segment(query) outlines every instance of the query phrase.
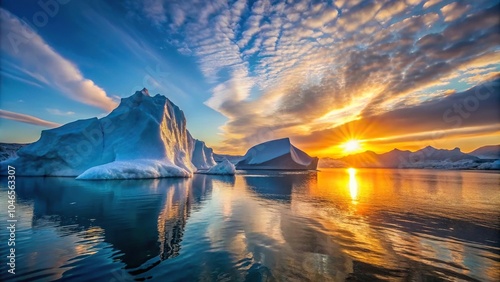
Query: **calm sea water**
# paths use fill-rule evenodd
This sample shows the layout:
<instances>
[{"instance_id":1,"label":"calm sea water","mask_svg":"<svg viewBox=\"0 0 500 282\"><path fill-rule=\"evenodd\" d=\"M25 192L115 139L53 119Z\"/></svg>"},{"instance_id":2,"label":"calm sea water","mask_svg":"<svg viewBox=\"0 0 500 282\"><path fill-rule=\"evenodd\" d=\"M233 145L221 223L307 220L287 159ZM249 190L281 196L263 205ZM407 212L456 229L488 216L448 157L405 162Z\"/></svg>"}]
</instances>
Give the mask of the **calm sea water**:
<instances>
[{"instance_id":1,"label":"calm sea water","mask_svg":"<svg viewBox=\"0 0 500 282\"><path fill-rule=\"evenodd\" d=\"M283 173L250 171L234 177L196 175L190 179L172 179L113 181L79 181L67 178L17 178L16 275L7 274L7 232L6 228L7 190L4 182L0 188L1 281L130 281L134 280L165 281L428 281L500 281L500 176L498 172L367 169L331 169L318 172Z\"/></svg>"}]
</instances>

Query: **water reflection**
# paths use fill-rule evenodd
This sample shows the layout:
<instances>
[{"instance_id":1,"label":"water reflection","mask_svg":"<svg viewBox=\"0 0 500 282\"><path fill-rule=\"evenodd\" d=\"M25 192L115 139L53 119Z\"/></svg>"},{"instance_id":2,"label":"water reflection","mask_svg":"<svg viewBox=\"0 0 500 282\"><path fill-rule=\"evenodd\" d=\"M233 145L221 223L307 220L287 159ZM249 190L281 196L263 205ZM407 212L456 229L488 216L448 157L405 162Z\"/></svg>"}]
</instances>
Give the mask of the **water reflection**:
<instances>
[{"instance_id":1,"label":"water reflection","mask_svg":"<svg viewBox=\"0 0 500 282\"><path fill-rule=\"evenodd\" d=\"M310 178L315 176L316 172L291 172L286 174L275 171L247 171L248 175L243 175L242 177L246 184L245 186L256 193L260 197L266 199L284 202L290 202L292 193L294 187L303 187L304 185L309 183Z\"/></svg>"},{"instance_id":2,"label":"water reflection","mask_svg":"<svg viewBox=\"0 0 500 282\"><path fill-rule=\"evenodd\" d=\"M59 277L69 278L78 274L74 272L74 258L84 259L90 257L97 258L101 249L111 249L114 260L118 259L124 264L126 269L140 268L145 262L156 257L161 261L178 255L186 222L193 205L198 204L211 190L211 181L201 176L194 179L171 179L112 181L77 181L67 178L24 178L16 184L20 208L26 210L25 219L31 214L31 220L24 221L23 231L30 237L36 237L39 241L58 242L50 251L36 243L28 248L20 250L20 254L28 254L19 258L20 264L31 265L45 264L43 260L61 261L55 265L64 270L64 274L54 268L44 274L52 279ZM195 181L197 189L193 192L192 185ZM32 256L40 251L47 254ZM34 249L34 253L30 253L29 249ZM27 273L26 279L32 277ZM57 254L53 258L49 254ZM108 260L105 265L113 262ZM73 249L73 252L64 251Z\"/></svg>"},{"instance_id":3,"label":"water reflection","mask_svg":"<svg viewBox=\"0 0 500 282\"><path fill-rule=\"evenodd\" d=\"M370 281L379 279L424 281L436 279L499 280L500 254L498 212L500 201L498 183L500 175L474 172L463 172L395 170L339 169L319 172L252 172L234 177L196 175L191 179L171 179L116 181L77 181L67 178L21 178L17 184L19 222L18 241L19 280L60 280L77 281L123 279L148 279L153 281L232 280L260 281L265 280L338 281L350 280ZM6 265L0 265L1 281L12 279L4 276ZM6 199L6 188L0 189L0 202ZM0 250L4 253L6 246L2 243Z\"/></svg>"},{"instance_id":4,"label":"water reflection","mask_svg":"<svg viewBox=\"0 0 500 282\"><path fill-rule=\"evenodd\" d=\"M355 203L356 203L358 192L358 182L356 178L356 169L354 168L348 168L349 180L349 190L351 198L354 204Z\"/></svg>"}]
</instances>

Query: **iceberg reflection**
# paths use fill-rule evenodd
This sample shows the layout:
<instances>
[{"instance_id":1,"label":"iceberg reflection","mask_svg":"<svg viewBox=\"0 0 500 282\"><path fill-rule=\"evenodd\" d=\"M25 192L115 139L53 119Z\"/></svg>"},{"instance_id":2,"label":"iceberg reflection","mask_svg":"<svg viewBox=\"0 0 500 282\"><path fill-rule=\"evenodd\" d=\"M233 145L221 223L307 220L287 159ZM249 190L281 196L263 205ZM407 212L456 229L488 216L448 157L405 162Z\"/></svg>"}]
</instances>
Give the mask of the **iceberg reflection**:
<instances>
[{"instance_id":1,"label":"iceberg reflection","mask_svg":"<svg viewBox=\"0 0 500 282\"><path fill-rule=\"evenodd\" d=\"M19 214L18 247L19 258L26 266L18 275L19 281L30 281L42 276L52 280L111 280L118 275L124 280L181 281L258 281L278 279L308 281L441 280L496 281L499 276L498 209L498 185L500 174L472 172L374 169L326 169L319 172L300 172L250 171L230 177L195 174L191 179L168 179L82 182L67 178L19 178L16 187ZM7 188L0 186L0 200L5 200ZM0 246L0 252L5 252L5 246Z\"/></svg>"}]
</instances>

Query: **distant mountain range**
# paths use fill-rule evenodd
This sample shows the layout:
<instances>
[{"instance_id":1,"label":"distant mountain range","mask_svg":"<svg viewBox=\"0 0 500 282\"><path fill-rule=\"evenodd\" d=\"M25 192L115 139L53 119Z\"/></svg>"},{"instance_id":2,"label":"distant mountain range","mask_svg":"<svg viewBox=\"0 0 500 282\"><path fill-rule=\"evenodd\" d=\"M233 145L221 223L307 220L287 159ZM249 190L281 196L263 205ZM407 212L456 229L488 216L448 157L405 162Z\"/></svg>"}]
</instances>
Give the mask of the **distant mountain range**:
<instances>
[{"instance_id":1,"label":"distant mountain range","mask_svg":"<svg viewBox=\"0 0 500 282\"><path fill-rule=\"evenodd\" d=\"M491 146L487 146L481 147L467 154L483 159L500 159L500 145L489 145Z\"/></svg>"},{"instance_id":2,"label":"distant mountain range","mask_svg":"<svg viewBox=\"0 0 500 282\"><path fill-rule=\"evenodd\" d=\"M444 149L437 149L431 146L428 146L420 150L413 152L406 150L395 149L389 152L378 154L372 151L368 151L361 153L351 155L336 159L330 158L324 158L320 160L319 166L324 168L327 167L346 167L369 168L431 168L454 169L496 169L500 163L500 145L493 145L481 147L469 153L464 153L458 148L450 150Z\"/></svg>"}]
</instances>

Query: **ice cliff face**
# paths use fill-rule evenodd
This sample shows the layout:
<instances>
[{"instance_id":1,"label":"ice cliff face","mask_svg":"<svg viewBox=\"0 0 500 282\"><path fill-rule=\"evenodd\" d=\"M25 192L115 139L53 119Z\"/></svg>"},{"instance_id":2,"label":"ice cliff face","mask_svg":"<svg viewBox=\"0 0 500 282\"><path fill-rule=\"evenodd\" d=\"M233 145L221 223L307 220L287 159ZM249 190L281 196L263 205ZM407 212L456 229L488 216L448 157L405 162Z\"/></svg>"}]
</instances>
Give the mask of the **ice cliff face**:
<instances>
[{"instance_id":1,"label":"ice cliff face","mask_svg":"<svg viewBox=\"0 0 500 282\"><path fill-rule=\"evenodd\" d=\"M215 164L211 150L207 148L203 142L193 139L186 128L186 120L182 111L174 104L164 96L158 94L152 98L145 88L129 97L122 99L120 105L107 116L101 119L95 118L75 121L54 129L43 131L38 141L23 148L18 151L18 158L8 160L2 163L2 167L9 165L15 165L17 175L42 176L75 176L79 179L116 179L139 178L176 177L189 177L198 168L209 168Z\"/></svg>"},{"instance_id":2,"label":"ice cliff face","mask_svg":"<svg viewBox=\"0 0 500 282\"><path fill-rule=\"evenodd\" d=\"M196 139L194 139L193 151L192 156L192 162L194 166L198 169L208 169L216 165L216 163L214 159L213 151L212 149L207 147L204 142Z\"/></svg>"},{"instance_id":3,"label":"ice cliff face","mask_svg":"<svg viewBox=\"0 0 500 282\"><path fill-rule=\"evenodd\" d=\"M25 146L26 144L5 143L4 143L0 143L0 161L3 161L8 159L11 158L17 157L17 151L21 148Z\"/></svg>"}]
</instances>

